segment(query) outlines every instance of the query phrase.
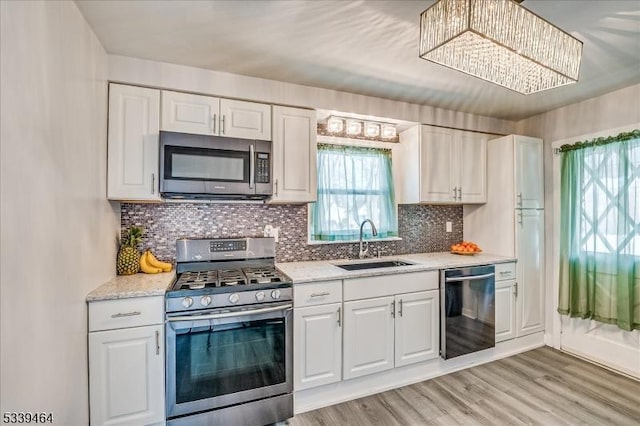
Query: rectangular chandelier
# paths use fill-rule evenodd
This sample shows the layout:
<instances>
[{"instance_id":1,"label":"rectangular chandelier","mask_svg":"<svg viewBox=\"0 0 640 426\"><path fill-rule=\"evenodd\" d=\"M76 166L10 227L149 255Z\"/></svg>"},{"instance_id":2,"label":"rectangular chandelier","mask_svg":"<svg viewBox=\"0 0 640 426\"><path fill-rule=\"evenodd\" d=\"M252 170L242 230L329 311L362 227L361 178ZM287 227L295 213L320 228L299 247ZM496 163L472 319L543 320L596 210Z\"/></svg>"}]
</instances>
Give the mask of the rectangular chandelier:
<instances>
[{"instance_id":1,"label":"rectangular chandelier","mask_svg":"<svg viewBox=\"0 0 640 426\"><path fill-rule=\"evenodd\" d=\"M439 0L421 13L420 38L420 57L494 83L523 94L530 94L568 84L577 82L582 52L582 42L526 9L512 0Z\"/></svg>"}]
</instances>

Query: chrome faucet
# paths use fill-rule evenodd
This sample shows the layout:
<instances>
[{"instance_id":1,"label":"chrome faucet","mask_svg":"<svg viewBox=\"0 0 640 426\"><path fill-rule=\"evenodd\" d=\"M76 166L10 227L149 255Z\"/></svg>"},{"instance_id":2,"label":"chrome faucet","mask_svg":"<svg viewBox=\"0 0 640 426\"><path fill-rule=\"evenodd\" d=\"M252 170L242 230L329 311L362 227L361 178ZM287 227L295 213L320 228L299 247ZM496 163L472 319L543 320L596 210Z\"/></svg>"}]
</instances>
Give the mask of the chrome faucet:
<instances>
[{"instance_id":1,"label":"chrome faucet","mask_svg":"<svg viewBox=\"0 0 640 426\"><path fill-rule=\"evenodd\" d=\"M366 258L368 254L368 241L363 242L363 230L364 226L367 222L371 225L372 231L372 236L377 236L377 231L376 227L373 222L369 219L365 219L360 226L360 231L359 242L360 246L359 253L359 258L362 259Z\"/></svg>"}]
</instances>

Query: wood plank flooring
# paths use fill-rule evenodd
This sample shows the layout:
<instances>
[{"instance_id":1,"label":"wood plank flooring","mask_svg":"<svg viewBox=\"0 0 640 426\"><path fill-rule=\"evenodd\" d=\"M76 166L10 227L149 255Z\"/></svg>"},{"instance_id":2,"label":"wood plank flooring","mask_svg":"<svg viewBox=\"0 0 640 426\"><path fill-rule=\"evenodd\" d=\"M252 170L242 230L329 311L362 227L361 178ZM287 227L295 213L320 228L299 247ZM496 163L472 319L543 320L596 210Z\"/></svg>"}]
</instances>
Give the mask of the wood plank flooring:
<instances>
[{"instance_id":1,"label":"wood plank flooring","mask_svg":"<svg viewBox=\"0 0 640 426\"><path fill-rule=\"evenodd\" d=\"M544 347L511 357L382 393L301 414L288 421L290 426L436 425L606 425L633 426L640 425L640 382L633 380L548 347Z\"/></svg>"}]
</instances>

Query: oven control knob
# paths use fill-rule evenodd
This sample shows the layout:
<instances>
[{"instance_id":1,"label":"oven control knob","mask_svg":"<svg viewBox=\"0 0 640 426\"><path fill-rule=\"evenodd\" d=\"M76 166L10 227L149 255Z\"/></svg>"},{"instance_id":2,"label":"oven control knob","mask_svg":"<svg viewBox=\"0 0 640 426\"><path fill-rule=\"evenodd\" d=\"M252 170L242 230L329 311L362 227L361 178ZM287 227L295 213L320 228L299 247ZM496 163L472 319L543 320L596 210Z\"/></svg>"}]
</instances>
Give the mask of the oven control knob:
<instances>
[{"instance_id":1,"label":"oven control knob","mask_svg":"<svg viewBox=\"0 0 640 426\"><path fill-rule=\"evenodd\" d=\"M257 301L261 301L264 300L265 296L265 293L262 291L255 293L255 298Z\"/></svg>"},{"instance_id":2,"label":"oven control knob","mask_svg":"<svg viewBox=\"0 0 640 426\"><path fill-rule=\"evenodd\" d=\"M182 301L182 305L186 308L188 308L192 306L193 304L193 299L190 297L185 297Z\"/></svg>"},{"instance_id":3,"label":"oven control knob","mask_svg":"<svg viewBox=\"0 0 640 426\"><path fill-rule=\"evenodd\" d=\"M271 297L274 299L279 299L281 295L280 290L276 290L278 289L271 291Z\"/></svg>"},{"instance_id":4,"label":"oven control knob","mask_svg":"<svg viewBox=\"0 0 640 426\"><path fill-rule=\"evenodd\" d=\"M204 306L207 306L211 304L212 300L211 296L207 295L205 295L200 299L200 303Z\"/></svg>"},{"instance_id":5,"label":"oven control knob","mask_svg":"<svg viewBox=\"0 0 640 426\"><path fill-rule=\"evenodd\" d=\"M229 296L229 301L234 304L238 302L240 297L239 296L238 294L234 293Z\"/></svg>"}]
</instances>

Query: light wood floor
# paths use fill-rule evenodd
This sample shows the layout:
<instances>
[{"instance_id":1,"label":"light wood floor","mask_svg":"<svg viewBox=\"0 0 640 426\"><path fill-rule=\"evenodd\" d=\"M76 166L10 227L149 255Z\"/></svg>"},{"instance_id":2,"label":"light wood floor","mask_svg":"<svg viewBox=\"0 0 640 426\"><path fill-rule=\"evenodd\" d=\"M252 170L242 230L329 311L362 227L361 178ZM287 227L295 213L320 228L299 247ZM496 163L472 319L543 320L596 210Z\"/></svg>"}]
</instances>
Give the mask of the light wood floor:
<instances>
[{"instance_id":1,"label":"light wood floor","mask_svg":"<svg viewBox=\"0 0 640 426\"><path fill-rule=\"evenodd\" d=\"M544 347L511 357L386 392L301 414L288 421L290 426L331 425L349 426L366 425L504 425L640 425L640 382L625 377L550 348Z\"/></svg>"}]
</instances>

